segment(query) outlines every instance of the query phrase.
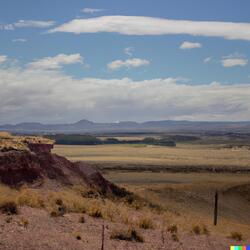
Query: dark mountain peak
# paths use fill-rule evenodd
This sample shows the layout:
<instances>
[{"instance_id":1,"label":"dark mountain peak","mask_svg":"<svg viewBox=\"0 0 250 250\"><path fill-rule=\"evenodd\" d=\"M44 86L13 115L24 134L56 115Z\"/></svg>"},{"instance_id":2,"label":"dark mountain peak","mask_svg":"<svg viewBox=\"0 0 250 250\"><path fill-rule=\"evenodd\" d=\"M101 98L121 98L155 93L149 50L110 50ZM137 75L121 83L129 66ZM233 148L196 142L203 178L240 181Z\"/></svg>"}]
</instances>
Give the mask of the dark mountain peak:
<instances>
[{"instance_id":1,"label":"dark mountain peak","mask_svg":"<svg viewBox=\"0 0 250 250\"><path fill-rule=\"evenodd\" d=\"M74 125L91 125L95 123L86 119L83 119L73 124Z\"/></svg>"}]
</instances>

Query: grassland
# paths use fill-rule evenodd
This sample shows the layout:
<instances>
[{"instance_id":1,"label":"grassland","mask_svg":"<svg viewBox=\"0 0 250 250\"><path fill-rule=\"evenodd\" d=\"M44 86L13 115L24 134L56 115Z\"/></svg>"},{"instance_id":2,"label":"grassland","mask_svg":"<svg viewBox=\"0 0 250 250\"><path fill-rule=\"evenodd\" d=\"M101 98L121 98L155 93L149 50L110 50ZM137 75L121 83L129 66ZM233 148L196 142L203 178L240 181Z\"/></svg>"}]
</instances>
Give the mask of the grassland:
<instances>
[{"instance_id":1,"label":"grassland","mask_svg":"<svg viewBox=\"0 0 250 250\"><path fill-rule=\"evenodd\" d=\"M92 165L99 167L104 174L106 178L113 182L123 186L146 199L163 207L168 211L166 216L169 223L175 223L183 229L188 230L194 225L207 225L211 232L226 235L233 231L241 232L246 237L250 238L250 152L248 147L229 147L223 144L204 144L178 143L176 148L154 146L138 145L109 145L87 146L55 146L54 152L65 156L72 161L85 161ZM215 190L219 190L219 219L217 228L213 226L213 216L214 198Z\"/></svg>"},{"instance_id":2,"label":"grassland","mask_svg":"<svg viewBox=\"0 0 250 250\"><path fill-rule=\"evenodd\" d=\"M162 171L171 169L172 171L180 169L183 171L186 169L191 170L209 168L210 172L214 169L238 170L250 170L250 150L247 148L229 148L219 145L205 145L183 144L178 144L177 147L169 147L140 145L108 145L86 146L72 146L56 145L54 151L56 153L64 156L73 161L85 161L97 165L100 169L109 170L148 170L152 171L156 170Z\"/></svg>"}]
</instances>

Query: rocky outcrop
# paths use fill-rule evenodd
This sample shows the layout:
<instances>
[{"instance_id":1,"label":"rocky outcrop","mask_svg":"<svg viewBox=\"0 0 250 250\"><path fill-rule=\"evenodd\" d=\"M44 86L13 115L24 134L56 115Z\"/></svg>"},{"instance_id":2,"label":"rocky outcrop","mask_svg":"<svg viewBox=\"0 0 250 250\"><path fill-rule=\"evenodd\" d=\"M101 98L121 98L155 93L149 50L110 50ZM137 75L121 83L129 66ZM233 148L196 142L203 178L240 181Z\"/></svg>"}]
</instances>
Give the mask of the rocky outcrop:
<instances>
[{"instance_id":1,"label":"rocky outcrop","mask_svg":"<svg viewBox=\"0 0 250 250\"><path fill-rule=\"evenodd\" d=\"M53 149L53 144L45 144L39 143L41 144L33 143L28 143L28 147L30 150L31 151L38 154L50 154L52 149Z\"/></svg>"},{"instance_id":2,"label":"rocky outcrop","mask_svg":"<svg viewBox=\"0 0 250 250\"><path fill-rule=\"evenodd\" d=\"M125 190L120 188L106 180L99 172L99 171L82 162L72 163L65 158L57 155L50 152L54 145L38 144L28 144L30 151L19 151L15 150L4 152L0 152L0 182L1 182L12 187L17 187L23 184L37 184L42 185L48 182L52 183L55 185L84 185L85 187L94 188L101 194L107 195L108 194L123 196L127 194Z\"/></svg>"}]
</instances>

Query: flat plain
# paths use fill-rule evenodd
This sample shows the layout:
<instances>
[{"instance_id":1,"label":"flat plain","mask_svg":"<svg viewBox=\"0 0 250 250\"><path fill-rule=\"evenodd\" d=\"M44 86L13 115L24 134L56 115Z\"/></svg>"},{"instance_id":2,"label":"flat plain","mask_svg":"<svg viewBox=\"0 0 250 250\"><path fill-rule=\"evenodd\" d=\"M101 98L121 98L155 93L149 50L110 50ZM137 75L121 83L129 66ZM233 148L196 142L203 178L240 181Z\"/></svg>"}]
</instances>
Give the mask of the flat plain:
<instances>
[{"instance_id":1,"label":"flat plain","mask_svg":"<svg viewBox=\"0 0 250 250\"><path fill-rule=\"evenodd\" d=\"M248 147L228 147L223 144L202 144L180 143L175 147L150 146L146 145L109 145L87 146L71 146L55 145L54 153L65 156L72 161L84 161L99 168L107 179L122 186L148 200L161 206L169 212L169 220L173 223L175 223L183 229L189 231L193 225L207 225L210 230L215 233L227 236L233 231L242 233L244 238L250 238L250 151ZM213 222L214 196L216 189L219 193L219 212L218 225L214 227Z\"/></svg>"}]
</instances>

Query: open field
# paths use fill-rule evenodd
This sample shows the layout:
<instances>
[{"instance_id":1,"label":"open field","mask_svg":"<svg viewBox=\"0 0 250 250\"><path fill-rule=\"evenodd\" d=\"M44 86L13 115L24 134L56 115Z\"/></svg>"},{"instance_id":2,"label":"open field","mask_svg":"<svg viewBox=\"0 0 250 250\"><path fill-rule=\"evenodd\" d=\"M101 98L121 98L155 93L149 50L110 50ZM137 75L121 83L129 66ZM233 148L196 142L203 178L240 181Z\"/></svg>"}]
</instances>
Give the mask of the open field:
<instances>
[{"instance_id":1,"label":"open field","mask_svg":"<svg viewBox=\"0 0 250 250\"><path fill-rule=\"evenodd\" d=\"M228 234L232 228L241 232L250 237L250 174L199 173L164 173L132 172L125 172L121 173L115 172L110 172L105 175L106 178L113 182L123 186L152 202L159 204L176 215L171 215L171 220L175 221L176 224L181 225L182 228L187 229L193 224L202 224L209 225L214 230L221 234ZM217 227L213 227L214 194L217 189L219 192L219 222Z\"/></svg>"},{"instance_id":2,"label":"open field","mask_svg":"<svg viewBox=\"0 0 250 250\"><path fill-rule=\"evenodd\" d=\"M247 148L226 148L220 145L205 145L183 144L178 144L177 147L147 146L148 145L108 145L86 146L72 146L56 145L54 151L54 152L67 158L72 161L85 161L97 166L101 169L106 170L139 170L162 171L166 170L179 171L189 171L202 170L215 171L218 169L222 171L250 171L250 150Z\"/></svg>"},{"instance_id":3,"label":"open field","mask_svg":"<svg viewBox=\"0 0 250 250\"><path fill-rule=\"evenodd\" d=\"M210 231L219 235L228 236L232 230L242 233L245 238L250 238L250 151L246 148L228 148L223 145L217 145L178 144L176 148L139 145L112 145L90 146L55 146L54 152L65 156L69 159L75 161L83 160L99 168L103 171L106 178L115 183L121 185L152 202L160 205L169 212L167 216L171 223L175 223L183 229L189 231L192 225L207 225ZM215 190L219 190L219 210L218 227L213 227L213 218L214 198Z\"/></svg>"}]
</instances>

